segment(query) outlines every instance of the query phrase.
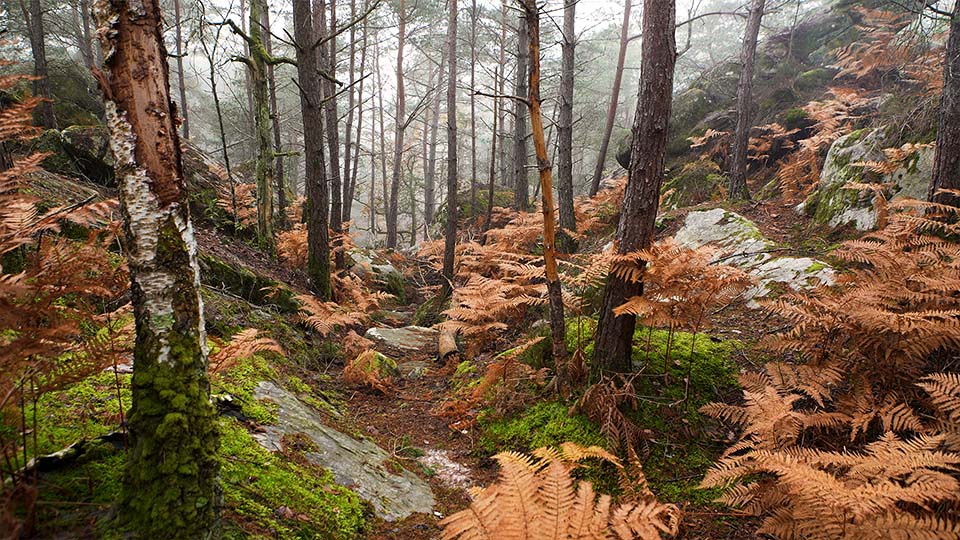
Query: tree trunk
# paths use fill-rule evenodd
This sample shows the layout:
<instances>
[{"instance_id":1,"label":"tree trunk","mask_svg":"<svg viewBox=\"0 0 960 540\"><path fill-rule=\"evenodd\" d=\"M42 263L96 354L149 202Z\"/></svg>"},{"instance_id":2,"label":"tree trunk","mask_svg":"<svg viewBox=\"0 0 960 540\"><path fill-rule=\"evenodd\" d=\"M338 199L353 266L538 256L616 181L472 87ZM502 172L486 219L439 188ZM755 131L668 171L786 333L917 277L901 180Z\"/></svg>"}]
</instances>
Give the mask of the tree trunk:
<instances>
[{"instance_id":1,"label":"tree trunk","mask_svg":"<svg viewBox=\"0 0 960 540\"><path fill-rule=\"evenodd\" d=\"M511 175L508 171L508 167L506 119L507 108L503 102L499 106L499 132L497 135L500 140L499 147L500 145L499 157L500 185L512 187L512 180ZM507 75L506 66L507 16L507 12L506 1L501 2L501 19L499 51L499 59L498 63L500 72L499 79L495 80L498 95L504 95Z\"/></svg>"},{"instance_id":2,"label":"tree trunk","mask_svg":"<svg viewBox=\"0 0 960 540\"><path fill-rule=\"evenodd\" d=\"M561 230L558 235L558 246L564 253L573 253L576 249L576 243L572 236L565 231L576 232L576 218L574 212L573 164L572 153L574 78L576 37L575 30L575 11L577 0L564 0L564 18L561 48L562 52L558 133L558 178L559 218Z\"/></svg>"},{"instance_id":3,"label":"tree trunk","mask_svg":"<svg viewBox=\"0 0 960 540\"><path fill-rule=\"evenodd\" d=\"M447 215L445 231L445 246L443 260L442 274L444 278L443 297L451 296L453 288L455 253L457 230L458 161L457 150L456 94L457 70L457 27L458 5L457 0L449 0L449 8L447 42L447 52L448 66L446 100L447 134L447 186L446 201Z\"/></svg>"},{"instance_id":4,"label":"tree trunk","mask_svg":"<svg viewBox=\"0 0 960 540\"><path fill-rule=\"evenodd\" d=\"M475 93L476 89L475 76L477 58L476 53L477 29L477 21L478 17L476 0L471 0L471 31L470 52L471 56L470 61L470 85L471 151L471 180L470 184L471 210L472 215L476 216L477 206L477 183L476 110L476 102Z\"/></svg>"},{"instance_id":5,"label":"tree trunk","mask_svg":"<svg viewBox=\"0 0 960 540\"><path fill-rule=\"evenodd\" d=\"M380 68L380 59L378 42L375 42L375 68L378 86L379 118L379 134L380 156L383 207L385 222L387 217L389 202L389 178L387 174L387 156L385 136L385 128L383 94L384 94Z\"/></svg>"},{"instance_id":6,"label":"tree trunk","mask_svg":"<svg viewBox=\"0 0 960 540\"><path fill-rule=\"evenodd\" d=\"M284 172L284 159L282 155L282 146L280 126L281 117L278 105L275 72L275 67L271 62L267 71L270 107L272 123L274 152L276 156L275 163L275 169L277 196L277 208L276 213L279 227L284 230L287 226L286 211L287 206L286 193L286 184ZM265 9L263 13L263 25L265 33L264 44L268 55L272 57L273 53L272 44L271 27L269 9Z\"/></svg>"},{"instance_id":7,"label":"tree trunk","mask_svg":"<svg viewBox=\"0 0 960 540\"><path fill-rule=\"evenodd\" d=\"M617 67L614 76L614 81L606 118L605 126L590 189L590 196L594 196L598 192L615 120L623 74L626 54L629 41L629 24L633 0L625 0L624 11L620 37Z\"/></svg>"},{"instance_id":8,"label":"tree trunk","mask_svg":"<svg viewBox=\"0 0 960 540\"><path fill-rule=\"evenodd\" d=\"M330 228L333 233L332 244L334 251L335 265L338 269L344 267L344 256L342 248L342 204L341 197L342 191L340 170L338 122L338 108L336 98L337 89L335 84L327 79L321 81L324 104L326 139L329 164ZM329 30L330 42L318 48L320 68L332 76L335 75L336 63L334 55L336 39L334 35L335 31L335 2L331 0L331 22L328 27L326 12L322 0L316 0L314 4L315 28L318 39L326 37Z\"/></svg>"},{"instance_id":9,"label":"tree trunk","mask_svg":"<svg viewBox=\"0 0 960 540\"><path fill-rule=\"evenodd\" d=\"M375 106L371 98L370 146L370 166L371 170L368 203L370 222L369 222L371 241L375 240L376 228L376 173L377 169L376 136L375 132L377 115Z\"/></svg>"},{"instance_id":10,"label":"tree trunk","mask_svg":"<svg viewBox=\"0 0 960 540\"><path fill-rule=\"evenodd\" d=\"M617 254L625 254L648 248L653 241L655 222L663 176L667 133L672 101L674 67L676 59L675 36L675 0L645 0L643 14L643 36L639 100L633 124L633 143L627 184L615 242ZM602 373L631 371L632 341L636 320L632 314L616 316L613 310L632 297L642 293L642 284L622 279L611 272L607 278L595 342L595 349L591 369L594 380Z\"/></svg>"},{"instance_id":11,"label":"tree trunk","mask_svg":"<svg viewBox=\"0 0 960 540\"><path fill-rule=\"evenodd\" d=\"M343 223L342 228L343 232L347 233L347 224L350 220L352 200L351 183L352 144L353 120L356 104L356 93L354 88L355 80L356 56L356 25L351 25L349 32L350 39L349 46L348 81L348 109L344 132L342 187L343 191L341 203L341 218ZM350 19L353 20L356 16L356 0L350 0ZM331 25L335 32L335 27Z\"/></svg>"},{"instance_id":12,"label":"tree trunk","mask_svg":"<svg viewBox=\"0 0 960 540\"><path fill-rule=\"evenodd\" d=\"M555 245L555 220L552 181L552 171L547 152L543 126L540 99L540 31L539 12L536 0L522 0L521 4L525 13L530 62L529 73L529 91L528 98L533 138L538 167L542 197L542 211L544 219L544 241L543 246L552 338L552 349L557 377L560 382L564 381L562 370L563 360L566 356L564 314L561 285L558 273Z\"/></svg>"},{"instance_id":13,"label":"tree trunk","mask_svg":"<svg viewBox=\"0 0 960 540\"><path fill-rule=\"evenodd\" d=\"M295 34L298 78L301 90L300 99L303 123L305 166L305 186L306 200L303 211L307 227L308 243L308 275L312 289L323 301L331 297L329 240L328 235L328 198L326 178L326 166L323 151L323 119L321 107L321 85L317 54L313 47L315 36L310 0L294 0L294 30Z\"/></svg>"},{"instance_id":14,"label":"tree trunk","mask_svg":"<svg viewBox=\"0 0 960 540\"><path fill-rule=\"evenodd\" d=\"M757 42L765 5L765 0L752 0L740 56L741 68L737 92L737 120L734 137L729 184L728 185L729 198L733 200L750 198L746 182L747 176L747 156L749 144L749 135L752 124L752 88Z\"/></svg>"},{"instance_id":15,"label":"tree trunk","mask_svg":"<svg viewBox=\"0 0 960 540\"><path fill-rule=\"evenodd\" d=\"M183 58L184 56L182 30L182 22L180 0L174 0L175 45L176 49L178 86L180 101L178 105L179 110L182 120L181 130L184 138L189 140L189 119L184 76L184 65Z\"/></svg>"},{"instance_id":16,"label":"tree trunk","mask_svg":"<svg viewBox=\"0 0 960 540\"><path fill-rule=\"evenodd\" d=\"M275 241L273 233L273 210L274 156L271 126L267 68L272 60L266 51L262 28L262 17L266 7L265 0L249 0L249 23L250 55L248 59L252 83L257 151L255 165L255 175L257 187L257 229L259 245L267 252L271 254L275 251Z\"/></svg>"},{"instance_id":17,"label":"tree trunk","mask_svg":"<svg viewBox=\"0 0 960 540\"><path fill-rule=\"evenodd\" d=\"M527 105L518 100L515 101L514 114L513 169L514 208L521 211L526 211L529 206L529 191L526 167L527 163L526 128L525 113ZM528 92L527 72L528 68L528 31L525 21L521 19L518 24L518 51L515 96L525 96Z\"/></svg>"},{"instance_id":18,"label":"tree trunk","mask_svg":"<svg viewBox=\"0 0 960 540\"><path fill-rule=\"evenodd\" d=\"M80 17L78 24L77 38L81 55L87 68L91 70L98 68L103 63L99 53L99 48L95 45L93 35L91 21L91 5L90 0L80 0L78 10Z\"/></svg>"},{"instance_id":19,"label":"tree trunk","mask_svg":"<svg viewBox=\"0 0 960 540\"><path fill-rule=\"evenodd\" d=\"M215 107L222 153L222 157L227 175L231 199L231 203L234 231L239 229L238 213L235 182L233 177L223 116L217 81L217 72L216 51L220 38L222 27L218 27L212 48L208 47L201 33L201 43L209 66L209 82Z\"/></svg>"},{"instance_id":20,"label":"tree trunk","mask_svg":"<svg viewBox=\"0 0 960 540\"><path fill-rule=\"evenodd\" d=\"M248 64L244 72L244 89L246 97L247 105L245 120L247 129L244 133L254 134L256 130L255 110L254 103L252 70ZM240 0L240 10L241 30L245 33L249 32L247 25L249 18L249 12L247 9L247 0ZM249 149L249 155L255 155L257 151L257 142L255 136L250 136L244 146ZM250 58L250 50L249 43L243 39L243 58Z\"/></svg>"},{"instance_id":21,"label":"tree trunk","mask_svg":"<svg viewBox=\"0 0 960 540\"><path fill-rule=\"evenodd\" d=\"M436 187L435 183L436 173L436 159L437 135L439 127L440 105L440 93L436 92L432 107L432 112L430 130L430 138L428 158L428 162L425 174L424 189L425 193L424 208L424 219L428 226L434 221L436 198ZM443 79L447 56L447 52L443 51L441 55L441 61L437 80L439 88L442 83Z\"/></svg>"},{"instance_id":22,"label":"tree trunk","mask_svg":"<svg viewBox=\"0 0 960 540\"><path fill-rule=\"evenodd\" d=\"M358 96L358 105L356 131L356 141L352 163L353 163L349 183L349 195L346 197L344 221L349 223L352 211L352 204L355 197L358 173L358 169L361 145L363 117L364 84L365 80L363 77L366 67L368 35L368 29L367 20L365 17L363 29L363 40L361 48L361 52L360 71L361 77L357 94ZM368 2L364 1L364 12L366 12ZM371 179L371 193L373 189L373 184ZM371 137L371 154L373 141ZM354 54L351 48L351 57Z\"/></svg>"},{"instance_id":23,"label":"tree trunk","mask_svg":"<svg viewBox=\"0 0 960 540\"><path fill-rule=\"evenodd\" d=\"M944 85L941 97L939 117L939 126L936 145L933 174L928 197L932 201L960 207L960 196L937 192L941 189L960 190L960 1L954 7L946 51L946 58L944 66Z\"/></svg>"},{"instance_id":24,"label":"tree trunk","mask_svg":"<svg viewBox=\"0 0 960 540\"><path fill-rule=\"evenodd\" d=\"M401 179L401 163L403 150L406 109L403 66L406 26L405 0L399 0L398 14L399 22L398 46L396 72L396 108L395 117L396 125L395 130L392 174L390 183L389 200L387 212L387 231L386 248L397 248L398 220L398 202L399 186Z\"/></svg>"},{"instance_id":25,"label":"tree trunk","mask_svg":"<svg viewBox=\"0 0 960 540\"><path fill-rule=\"evenodd\" d=\"M214 538L219 497L217 484L218 460L217 415L210 398L199 267L182 166L180 141L177 134L175 108L170 98L168 58L161 33L161 12L158 0L148 0L132 4L120 0L97 3L97 17L105 50L110 51L105 68L109 82L104 83L107 116L120 190L125 241L136 327L131 411L127 418L130 444L119 505L121 520L141 538Z\"/></svg>"},{"instance_id":26,"label":"tree trunk","mask_svg":"<svg viewBox=\"0 0 960 540\"><path fill-rule=\"evenodd\" d=\"M30 44L34 62L34 76L38 77L33 82L34 95L45 99L36 108L36 119L39 126L50 129L57 129L57 122L54 112L48 76L48 69L45 46L45 36L43 22L43 12L40 0L30 0L29 7L23 4L23 0L20 1L21 8L28 27Z\"/></svg>"},{"instance_id":27,"label":"tree trunk","mask_svg":"<svg viewBox=\"0 0 960 540\"><path fill-rule=\"evenodd\" d=\"M487 206L483 229L484 234L489 230L492 218L492 210L494 203L495 180L497 165L497 156L498 122L502 108L498 98L492 99L493 111L493 124L491 134L491 147L488 182ZM499 75L499 66L495 66L494 71L494 77L495 85ZM486 233L481 239L484 244L486 240Z\"/></svg>"}]
</instances>

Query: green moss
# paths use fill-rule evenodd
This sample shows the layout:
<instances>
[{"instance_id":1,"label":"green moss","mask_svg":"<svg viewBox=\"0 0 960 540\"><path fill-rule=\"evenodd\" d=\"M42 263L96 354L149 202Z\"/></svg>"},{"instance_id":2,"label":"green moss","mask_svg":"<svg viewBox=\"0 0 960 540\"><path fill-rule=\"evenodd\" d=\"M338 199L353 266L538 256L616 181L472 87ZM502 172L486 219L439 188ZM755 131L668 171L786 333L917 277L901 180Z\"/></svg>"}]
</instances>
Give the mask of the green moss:
<instances>
[{"instance_id":1,"label":"green moss","mask_svg":"<svg viewBox=\"0 0 960 540\"><path fill-rule=\"evenodd\" d=\"M806 124L809 119L808 113L803 108L791 108L783 113L783 124L785 128L789 130L799 128Z\"/></svg>"},{"instance_id":2,"label":"green moss","mask_svg":"<svg viewBox=\"0 0 960 540\"><path fill-rule=\"evenodd\" d=\"M816 261L808 267L805 271L811 274L816 273L828 267L824 262Z\"/></svg>"},{"instance_id":3,"label":"green moss","mask_svg":"<svg viewBox=\"0 0 960 540\"><path fill-rule=\"evenodd\" d=\"M563 403L550 401L538 403L518 416L499 419L495 419L489 414L482 415L480 421L481 430L480 445L486 452L493 453L509 450L518 451L529 451L540 447L557 446L564 442L572 442L585 446L597 445L602 446L607 443L597 427L584 416L577 414L570 415L568 406Z\"/></svg>"},{"instance_id":4,"label":"green moss","mask_svg":"<svg viewBox=\"0 0 960 540\"><path fill-rule=\"evenodd\" d=\"M260 381L276 379L278 375L277 371L267 363L261 355L255 355L250 357L239 360L235 366L223 373L219 374L212 380L212 388L214 393L228 393L239 405L244 416L260 424L269 424L276 421L278 409L277 405L270 400L257 400L254 396L254 392Z\"/></svg>"},{"instance_id":5,"label":"green moss","mask_svg":"<svg viewBox=\"0 0 960 540\"><path fill-rule=\"evenodd\" d=\"M305 461L289 459L271 453L258 444L244 427L233 418L224 418L221 427L222 448L221 477L224 489L225 516L229 519L223 531L224 540L267 537L283 540L315 539L346 540L356 538L362 533L366 522L366 506L353 491L336 485L330 472L320 467L309 465ZM280 512L281 507L290 510Z\"/></svg>"},{"instance_id":6,"label":"green moss","mask_svg":"<svg viewBox=\"0 0 960 540\"><path fill-rule=\"evenodd\" d=\"M834 79L834 71L824 68L816 68L804 72L798 75L795 80L796 87L801 91L805 92L813 90L821 89L829 84Z\"/></svg>"},{"instance_id":7,"label":"green moss","mask_svg":"<svg viewBox=\"0 0 960 540\"><path fill-rule=\"evenodd\" d=\"M226 262L204 253L199 253L202 283L221 289L226 290L252 303L259 305L271 305L275 306L284 313L296 313L299 308L299 304L296 300L293 291L273 280L259 276L244 268L236 267Z\"/></svg>"},{"instance_id":8,"label":"green moss","mask_svg":"<svg viewBox=\"0 0 960 540\"><path fill-rule=\"evenodd\" d=\"M664 202L667 207L678 208L696 205L709 200L717 193L719 186L726 184L726 178L721 174L718 166L711 161L697 160L684 166L679 173L667 179L662 188L662 193L667 195Z\"/></svg>"}]
</instances>

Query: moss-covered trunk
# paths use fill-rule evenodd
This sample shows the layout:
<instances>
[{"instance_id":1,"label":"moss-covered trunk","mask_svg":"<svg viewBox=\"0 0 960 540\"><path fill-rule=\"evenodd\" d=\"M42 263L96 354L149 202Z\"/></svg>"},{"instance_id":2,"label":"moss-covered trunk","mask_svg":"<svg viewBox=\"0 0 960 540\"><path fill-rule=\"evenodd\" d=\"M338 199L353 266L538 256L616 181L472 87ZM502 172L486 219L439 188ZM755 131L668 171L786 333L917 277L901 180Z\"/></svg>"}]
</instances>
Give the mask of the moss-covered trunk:
<instances>
[{"instance_id":1,"label":"moss-covered trunk","mask_svg":"<svg viewBox=\"0 0 960 540\"><path fill-rule=\"evenodd\" d=\"M158 0L131 3L115 0L96 4L108 75L104 90L112 147L118 172L126 248L131 278L131 294L136 322L132 408L128 419L130 446L120 504L122 523L143 539L213 538L217 519L218 438L215 413L210 397L197 250L190 220L174 106L170 100L167 55L162 38L161 13Z\"/></svg>"},{"instance_id":2,"label":"moss-covered trunk","mask_svg":"<svg viewBox=\"0 0 960 540\"><path fill-rule=\"evenodd\" d=\"M268 79L268 69L271 58L266 49L262 32L262 19L266 6L264 0L251 0L249 6L249 37L250 55L247 64L250 69L254 110L254 118L257 153L255 164L255 174L257 186L257 228L259 244L271 254L274 250L273 219L274 154L271 127Z\"/></svg>"}]
</instances>

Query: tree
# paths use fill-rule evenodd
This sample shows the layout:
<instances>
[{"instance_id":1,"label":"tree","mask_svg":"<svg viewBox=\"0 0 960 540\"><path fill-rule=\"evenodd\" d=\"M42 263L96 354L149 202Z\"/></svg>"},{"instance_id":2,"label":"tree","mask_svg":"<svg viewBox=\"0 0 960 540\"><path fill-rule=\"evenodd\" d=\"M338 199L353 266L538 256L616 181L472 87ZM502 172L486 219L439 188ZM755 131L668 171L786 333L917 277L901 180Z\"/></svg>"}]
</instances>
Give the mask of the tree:
<instances>
[{"instance_id":1,"label":"tree","mask_svg":"<svg viewBox=\"0 0 960 540\"><path fill-rule=\"evenodd\" d=\"M621 29L617 65L614 75L614 80L601 144L590 188L590 195L594 196L599 190L600 181L602 176L616 115L618 105L627 49L630 41L629 32L629 24L632 7L632 0L625 0L624 5L623 19Z\"/></svg>"},{"instance_id":2,"label":"tree","mask_svg":"<svg viewBox=\"0 0 960 540\"><path fill-rule=\"evenodd\" d=\"M445 231L445 244L442 273L444 278L443 296L447 297L452 293L457 227L458 164L457 149L456 89L457 77L457 25L458 7L457 0L449 0L449 9L447 43L447 49L448 69L446 99L447 135L447 188L446 199L447 215Z\"/></svg>"},{"instance_id":3,"label":"tree","mask_svg":"<svg viewBox=\"0 0 960 540\"><path fill-rule=\"evenodd\" d=\"M249 33L244 33L242 29L231 21L227 22L235 33L242 37L249 50L249 55L234 58L247 66L252 88L252 99L256 147L255 174L257 189L257 228L258 240L262 248L272 254L275 248L275 241L273 233L273 191L275 154L271 134L271 117L269 97L268 66L293 62L284 58L277 58L268 53L263 34L263 18L266 7L266 0L249 0Z\"/></svg>"},{"instance_id":4,"label":"tree","mask_svg":"<svg viewBox=\"0 0 960 540\"><path fill-rule=\"evenodd\" d=\"M184 138L189 139L189 118L184 77L184 64L183 59L186 53L183 49L182 24L181 7L180 0L174 0L175 49L176 53L178 86L180 101L178 104L180 114L182 118L182 133Z\"/></svg>"},{"instance_id":5,"label":"tree","mask_svg":"<svg viewBox=\"0 0 960 540\"><path fill-rule=\"evenodd\" d=\"M328 200L325 158L323 152L323 122L321 98L321 85L317 54L314 47L315 39L313 17L309 0L294 0L294 37L296 44L297 66L304 139L306 200L304 210L308 238L307 245L308 255L307 270L312 290L324 301L331 297L329 240L328 233Z\"/></svg>"},{"instance_id":6,"label":"tree","mask_svg":"<svg viewBox=\"0 0 960 540\"><path fill-rule=\"evenodd\" d=\"M314 3L315 29L318 41L324 41L319 47L319 60L321 69L329 75L322 80L322 91L324 108L326 137L329 165L328 179L330 186L330 228L334 232L335 266L341 269L344 265L344 256L342 247L342 203L341 199L342 181L340 171L338 122L337 88L335 82L336 60L336 22L335 1L330 2L331 15L328 27L326 11L321 0Z\"/></svg>"},{"instance_id":7,"label":"tree","mask_svg":"<svg viewBox=\"0 0 960 540\"><path fill-rule=\"evenodd\" d=\"M131 280L131 296L136 324L131 412L127 418L130 444L120 503L120 518L142 538L190 538L205 539L215 537L218 460L217 416L210 395L197 248L191 223L174 106L170 98L167 52L162 39L161 11L158 0L129 3L123 0L95 3L106 57L107 80L102 83L123 208L125 247Z\"/></svg>"},{"instance_id":8,"label":"tree","mask_svg":"<svg viewBox=\"0 0 960 540\"><path fill-rule=\"evenodd\" d=\"M432 106L430 129L430 138L427 167L426 166L425 176L424 219L428 227L434 221L436 194L435 178L436 174L436 153L437 135L439 126L440 104L440 98L441 94L438 90L435 94ZM446 65L447 53L443 51L441 57L438 78L438 89L442 86L444 71Z\"/></svg>"},{"instance_id":9,"label":"tree","mask_svg":"<svg viewBox=\"0 0 960 540\"><path fill-rule=\"evenodd\" d=\"M403 62L406 33L406 12L405 0L399 0L398 14L399 22L398 48L396 70L396 93L395 130L392 174L390 184L389 196L386 215L386 226L387 230L386 247L391 248L397 248L398 222L398 196L401 173L401 161L403 152L406 108L403 66Z\"/></svg>"},{"instance_id":10,"label":"tree","mask_svg":"<svg viewBox=\"0 0 960 540\"><path fill-rule=\"evenodd\" d=\"M746 182L747 174L747 156L749 144L749 134L752 124L752 88L757 44L760 27L765 7L765 0L752 0L740 56L741 68L737 91L737 120L734 137L728 192L731 199L749 199L750 197Z\"/></svg>"},{"instance_id":11,"label":"tree","mask_svg":"<svg viewBox=\"0 0 960 540\"><path fill-rule=\"evenodd\" d=\"M54 112L48 77L48 70L43 19L43 10L40 0L29 0L29 6L25 5L24 0L20 0L20 4L24 18L27 22L28 32L34 64L34 74L36 78L33 83L34 95L45 99L36 108L37 114L36 119L39 126L46 128L57 128L57 122Z\"/></svg>"},{"instance_id":12,"label":"tree","mask_svg":"<svg viewBox=\"0 0 960 540\"><path fill-rule=\"evenodd\" d=\"M944 65L944 83L940 102L937 139L935 153L933 174L928 196L929 200L960 207L960 197L945 193L937 193L942 189L960 190L960 2L956 2L952 15Z\"/></svg>"},{"instance_id":13,"label":"tree","mask_svg":"<svg viewBox=\"0 0 960 540\"><path fill-rule=\"evenodd\" d=\"M478 13L477 9L476 0L471 0L471 11L470 68L470 114L471 122L470 126L471 132L471 180L470 184L471 212L475 212L477 204L477 172L476 107L476 97L475 93L476 83L476 69L477 57L476 53Z\"/></svg>"},{"instance_id":14,"label":"tree","mask_svg":"<svg viewBox=\"0 0 960 540\"><path fill-rule=\"evenodd\" d=\"M513 166L514 208L525 212L529 205L529 192L526 167L527 163L526 129L525 112L527 105L521 100L515 100L514 115L514 134L512 162ZM527 67L528 63L528 30L525 22L521 17L518 30L518 48L515 96L520 97L527 95L528 91Z\"/></svg>"},{"instance_id":15,"label":"tree","mask_svg":"<svg viewBox=\"0 0 960 540\"><path fill-rule=\"evenodd\" d=\"M633 124L633 138L628 179L616 235L615 248L617 254L627 254L648 248L652 243L663 175L668 123L671 111L674 69L676 58L675 33L675 0L644 0L643 31L639 101ZM613 310L633 297L642 294L642 283L622 278L612 271L607 277L595 342L595 348L591 370L594 378L606 372L628 372L631 368L632 340L636 322L635 316L628 314L617 316Z\"/></svg>"},{"instance_id":16,"label":"tree","mask_svg":"<svg viewBox=\"0 0 960 540\"><path fill-rule=\"evenodd\" d=\"M567 253L571 253L576 250L576 243L566 231L575 232L577 227L573 204L574 193L573 182L573 161L572 157L574 76L576 39L575 30L575 13L577 0L564 0L564 17L561 48L561 73L558 130L558 179L559 219L561 228L558 244L561 250Z\"/></svg>"},{"instance_id":17,"label":"tree","mask_svg":"<svg viewBox=\"0 0 960 540\"><path fill-rule=\"evenodd\" d=\"M529 90L527 102L530 112L532 132L540 180L542 199L542 211L544 219L544 239L543 246L552 338L552 350L559 380L563 381L561 370L562 360L566 355L564 314L561 285L558 273L555 244L555 220L552 187L552 169L548 158L541 112L540 93L540 32L539 9L535 0L520 0L526 21L530 63L529 68Z\"/></svg>"},{"instance_id":18,"label":"tree","mask_svg":"<svg viewBox=\"0 0 960 540\"><path fill-rule=\"evenodd\" d=\"M273 151L275 160L274 168L277 194L277 205L276 214L280 228L286 228L286 207L287 207L285 178L280 125L281 119L277 98L277 89L275 73L275 66L272 62L267 65L267 75L270 111L273 139ZM264 46L269 57L274 58L273 53L270 16L269 9L264 9L263 14Z\"/></svg>"}]
</instances>

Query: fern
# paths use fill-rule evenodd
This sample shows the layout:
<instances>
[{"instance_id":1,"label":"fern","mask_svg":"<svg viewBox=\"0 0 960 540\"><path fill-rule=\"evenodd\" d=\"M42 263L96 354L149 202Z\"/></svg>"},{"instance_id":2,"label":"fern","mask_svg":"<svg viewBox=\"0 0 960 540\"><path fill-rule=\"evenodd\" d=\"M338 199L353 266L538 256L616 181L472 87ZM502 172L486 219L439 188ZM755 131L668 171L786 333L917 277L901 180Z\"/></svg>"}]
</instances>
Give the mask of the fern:
<instances>
[{"instance_id":1,"label":"fern","mask_svg":"<svg viewBox=\"0 0 960 540\"><path fill-rule=\"evenodd\" d=\"M512 452L498 454L495 458L502 468L497 483L474 493L470 507L443 520L442 539L447 540L501 540L516 539L541 540L615 538L623 540L658 540L676 535L679 529L680 513L676 506L660 503L650 496L614 507L608 495L597 496L589 482L581 481L575 487L570 472L584 458L601 458L619 464L614 457L597 448L584 449L568 443L558 449L540 449L535 452L536 458Z\"/></svg>"}]
</instances>

